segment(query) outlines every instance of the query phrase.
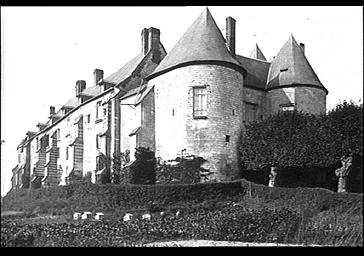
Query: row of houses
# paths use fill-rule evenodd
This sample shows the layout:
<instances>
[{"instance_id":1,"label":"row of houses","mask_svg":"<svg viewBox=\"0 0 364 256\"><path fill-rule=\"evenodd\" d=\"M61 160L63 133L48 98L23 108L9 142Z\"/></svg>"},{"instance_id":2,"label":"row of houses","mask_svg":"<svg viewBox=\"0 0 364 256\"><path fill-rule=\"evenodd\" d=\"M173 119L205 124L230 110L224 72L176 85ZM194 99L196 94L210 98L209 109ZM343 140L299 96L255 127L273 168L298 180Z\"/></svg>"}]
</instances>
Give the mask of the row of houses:
<instances>
[{"instance_id":1,"label":"row of houses","mask_svg":"<svg viewBox=\"0 0 364 256\"><path fill-rule=\"evenodd\" d=\"M326 96L328 91L322 84L306 58L304 44L298 44L292 34L272 61L267 61L257 44L249 58L237 54L235 46L236 21L231 17L226 18L226 33L225 38L217 26L207 7L193 23L168 54L160 40L160 30L156 28L143 29L141 33L141 51L131 60L115 72L105 77L102 69L94 69L94 83L88 86L84 80L75 81L75 95L56 111L55 106L50 106L48 120L37 124L38 131L28 131L25 137L18 146L18 164L13 168L12 188L34 188L64 185L87 174L91 175L92 182L98 182L102 174L110 168L110 160L113 155L128 151L133 162L135 147L146 147L155 152L156 156L166 160L173 159L184 151L202 157L207 160L204 167L213 171L212 179L217 180L231 180L237 178L238 172L237 145L240 133L249 122L261 119L278 111L296 109L315 114L326 112Z\"/></svg>"}]
</instances>

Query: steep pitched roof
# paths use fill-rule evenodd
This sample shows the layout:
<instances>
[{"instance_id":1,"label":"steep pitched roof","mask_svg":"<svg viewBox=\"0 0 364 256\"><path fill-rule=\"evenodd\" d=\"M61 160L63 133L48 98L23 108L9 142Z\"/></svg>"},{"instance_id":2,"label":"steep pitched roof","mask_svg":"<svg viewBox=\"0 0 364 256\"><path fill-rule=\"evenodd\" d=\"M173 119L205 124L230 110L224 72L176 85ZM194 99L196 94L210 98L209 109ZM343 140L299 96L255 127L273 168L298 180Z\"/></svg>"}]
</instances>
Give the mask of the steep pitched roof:
<instances>
[{"instance_id":1,"label":"steep pitched roof","mask_svg":"<svg viewBox=\"0 0 364 256\"><path fill-rule=\"evenodd\" d=\"M308 85L324 89L327 93L327 90L322 84L311 66L305 56L301 48L297 43L292 34L289 39L282 48L272 62L268 77L267 84L267 89L271 89L275 87L285 86L290 85Z\"/></svg>"},{"instance_id":2,"label":"steep pitched roof","mask_svg":"<svg viewBox=\"0 0 364 256\"><path fill-rule=\"evenodd\" d=\"M201 13L173 48L149 77L153 77L160 73L171 69L181 64L198 61L220 61L232 64L239 65L237 61L233 58L227 49L224 38L216 24L208 8L206 8L204 12Z\"/></svg>"},{"instance_id":3,"label":"steep pitched roof","mask_svg":"<svg viewBox=\"0 0 364 256\"><path fill-rule=\"evenodd\" d=\"M267 61L261 50L258 45L259 44L256 44L253 50L250 55L251 58L257 59L265 61Z\"/></svg>"},{"instance_id":4,"label":"steep pitched roof","mask_svg":"<svg viewBox=\"0 0 364 256\"><path fill-rule=\"evenodd\" d=\"M141 52L140 54L139 54L135 57L118 70L109 76L103 79L103 81L117 85L120 83L132 74L132 73L140 63L143 60L144 56Z\"/></svg>"},{"instance_id":5,"label":"steep pitched roof","mask_svg":"<svg viewBox=\"0 0 364 256\"><path fill-rule=\"evenodd\" d=\"M270 65L270 63L268 62L250 58L239 55L236 55L237 60L239 61L241 66L247 71L247 74L244 80L244 85L257 88L260 89L265 90L268 73Z\"/></svg>"}]
</instances>

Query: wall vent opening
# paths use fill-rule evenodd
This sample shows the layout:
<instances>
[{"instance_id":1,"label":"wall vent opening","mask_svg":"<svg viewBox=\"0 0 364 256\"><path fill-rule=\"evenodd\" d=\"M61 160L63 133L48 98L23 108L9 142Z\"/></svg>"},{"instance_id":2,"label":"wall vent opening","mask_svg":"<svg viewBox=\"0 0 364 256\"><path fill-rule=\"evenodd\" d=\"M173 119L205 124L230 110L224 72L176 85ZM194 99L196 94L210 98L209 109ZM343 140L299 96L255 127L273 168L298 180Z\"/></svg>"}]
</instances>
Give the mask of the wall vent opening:
<instances>
[{"instance_id":1,"label":"wall vent opening","mask_svg":"<svg viewBox=\"0 0 364 256\"><path fill-rule=\"evenodd\" d=\"M225 141L228 142L230 142L230 135L226 135L225 137Z\"/></svg>"}]
</instances>

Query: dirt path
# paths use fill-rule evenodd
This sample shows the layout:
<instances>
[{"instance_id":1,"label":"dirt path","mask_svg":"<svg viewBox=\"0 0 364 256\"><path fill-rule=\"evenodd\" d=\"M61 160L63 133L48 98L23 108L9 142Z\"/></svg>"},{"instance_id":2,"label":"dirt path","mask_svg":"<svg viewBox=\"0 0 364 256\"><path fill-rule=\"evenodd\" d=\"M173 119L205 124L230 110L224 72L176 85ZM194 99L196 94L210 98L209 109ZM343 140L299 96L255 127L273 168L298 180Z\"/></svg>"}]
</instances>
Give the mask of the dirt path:
<instances>
[{"instance_id":1,"label":"dirt path","mask_svg":"<svg viewBox=\"0 0 364 256\"><path fill-rule=\"evenodd\" d=\"M317 247L321 245L302 245L288 244L266 243L255 243L239 242L223 241L201 240L184 240L182 241L175 241L157 242L145 244L145 246L150 247L210 247L214 246L227 247L275 247L306 247L304 246L311 247Z\"/></svg>"}]
</instances>

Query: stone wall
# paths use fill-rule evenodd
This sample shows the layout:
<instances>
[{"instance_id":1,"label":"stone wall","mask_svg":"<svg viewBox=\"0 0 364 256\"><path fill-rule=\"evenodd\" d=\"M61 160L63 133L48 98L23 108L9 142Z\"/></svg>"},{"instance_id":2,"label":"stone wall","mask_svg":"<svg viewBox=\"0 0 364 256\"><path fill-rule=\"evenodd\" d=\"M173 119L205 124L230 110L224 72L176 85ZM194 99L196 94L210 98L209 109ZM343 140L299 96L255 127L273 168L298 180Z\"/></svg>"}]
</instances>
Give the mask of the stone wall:
<instances>
[{"instance_id":1,"label":"stone wall","mask_svg":"<svg viewBox=\"0 0 364 256\"><path fill-rule=\"evenodd\" d=\"M281 105L284 104L284 105L289 104L295 104L296 95L295 92L296 88L294 87L290 87L286 88L279 88L268 91L267 96L267 100L269 111L270 114L274 114L281 110Z\"/></svg>"},{"instance_id":2,"label":"stone wall","mask_svg":"<svg viewBox=\"0 0 364 256\"><path fill-rule=\"evenodd\" d=\"M137 134L137 147L143 147L148 148L152 151L155 151L155 117L154 94L154 89L151 89L145 97L141 103L141 127Z\"/></svg>"},{"instance_id":3,"label":"stone wall","mask_svg":"<svg viewBox=\"0 0 364 256\"><path fill-rule=\"evenodd\" d=\"M326 113L326 92L323 90L318 88L306 87L296 87L295 92L295 94L297 109L306 112L314 114Z\"/></svg>"},{"instance_id":4,"label":"stone wall","mask_svg":"<svg viewBox=\"0 0 364 256\"><path fill-rule=\"evenodd\" d=\"M214 172L211 179L222 180L230 180L238 177L237 154L237 144L242 126L243 112L243 75L234 70L226 67L214 65L192 65L185 67L179 68L157 77L149 81L149 85L154 85L155 101L155 124L156 156L165 160L172 159L183 154L194 154L208 160L204 166ZM208 104L207 119L193 119L193 86L206 86L208 93ZM228 143L226 137L230 136Z\"/></svg>"},{"instance_id":5,"label":"stone wall","mask_svg":"<svg viewBox=\"0 0 364 256\"><path fill-rule=\"evenodd\" d=\"M267 95L268 106L271 114L277 113L281 108L281 104L295 104L297 110L301 110L307 113L315 114L326 113L326 92L322 89L310 87L296 86L297 87L280 88L274 89L269 91Z\"/></svg>"},{"instance_id":6,"label":"stone wall","mask_svg":"<svg viewBox=\"0 0 364 256\"><path fill-rule=\"evenodd\" d=\"M244 87L244 92L243 99L245 103L249 103L256 104L257 106L257 118L260 120L266 117L267 113L267 93L264 91L250 88Z\"/></svg>"}]
</instances>

